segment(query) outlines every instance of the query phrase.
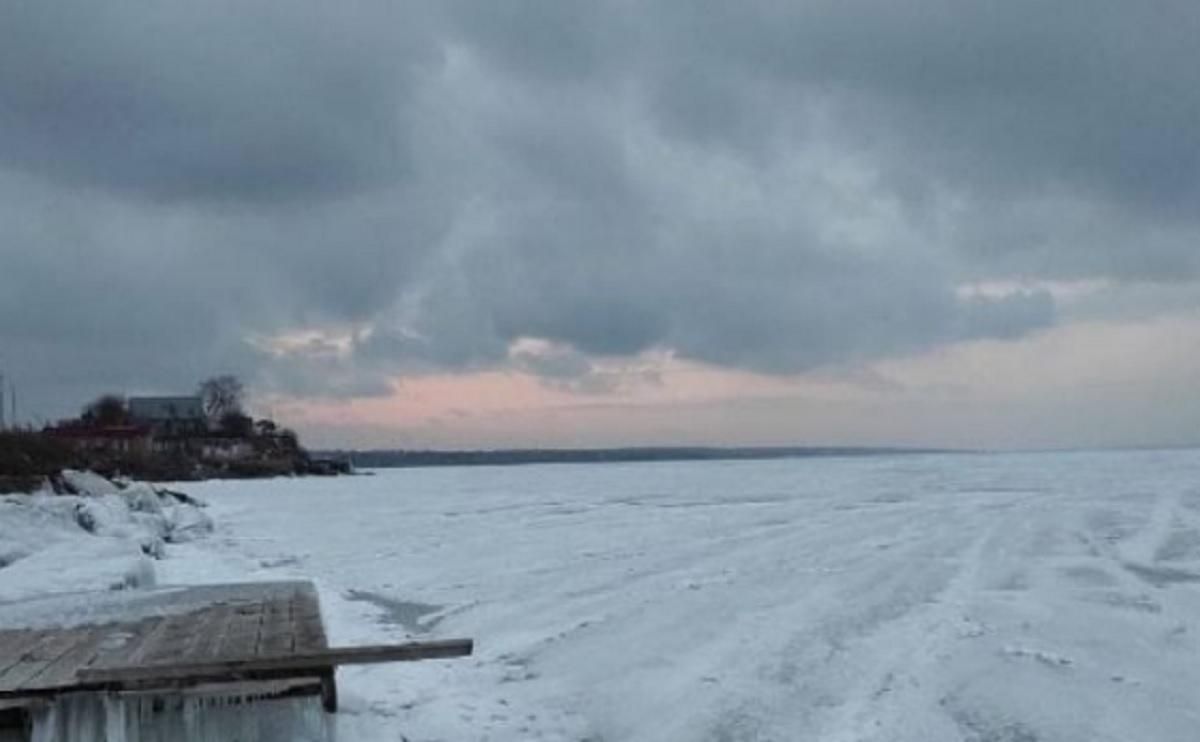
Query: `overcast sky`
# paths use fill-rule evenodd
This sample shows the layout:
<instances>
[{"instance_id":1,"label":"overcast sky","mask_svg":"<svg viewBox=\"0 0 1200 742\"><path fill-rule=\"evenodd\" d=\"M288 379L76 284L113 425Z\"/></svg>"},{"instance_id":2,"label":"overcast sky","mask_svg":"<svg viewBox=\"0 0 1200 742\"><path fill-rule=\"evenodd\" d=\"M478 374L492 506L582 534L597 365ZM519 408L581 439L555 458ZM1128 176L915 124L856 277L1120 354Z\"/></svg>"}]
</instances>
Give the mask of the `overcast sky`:
<instances>
[{"instance_id":1,"label":"overcast sky","mask_svg":"<svg viewBox=\"0 0 1200 742\"><path fill-rule=\"evenodd\" d=\"M1027 447L1198 443L1200 435L1200 5L1193 0L1024 0L702 1L440 0L424 2L206 0L189 4L50 0L0 3L0 366L18 385L21 418L43 420L71 414L96 393L187 392L210 373L237 372L251 389L256 412L275 414L315 445L402 446L843 443Z\"/></svg>"}]
</instances>

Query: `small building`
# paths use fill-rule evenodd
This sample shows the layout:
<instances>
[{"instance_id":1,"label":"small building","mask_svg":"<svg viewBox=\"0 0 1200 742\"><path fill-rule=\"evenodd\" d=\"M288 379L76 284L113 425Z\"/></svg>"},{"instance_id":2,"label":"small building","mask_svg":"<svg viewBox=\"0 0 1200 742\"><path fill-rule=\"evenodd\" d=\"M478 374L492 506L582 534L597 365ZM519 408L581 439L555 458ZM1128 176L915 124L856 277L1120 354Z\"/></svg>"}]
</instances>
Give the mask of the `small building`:
<instances>
[{"instance_id":1,"label":"small building","mask_svg":"<svg viewBox=\"0 0 1200 742\"><path fill-rule=\"evenodd\" d=\"M156 436L200 435L208 431L208 422L201 397L195 396L154 396L152 397L129 397L128 402L128 410L131 420L140 425L148 426Z\"/></svg>"}]
</instances>

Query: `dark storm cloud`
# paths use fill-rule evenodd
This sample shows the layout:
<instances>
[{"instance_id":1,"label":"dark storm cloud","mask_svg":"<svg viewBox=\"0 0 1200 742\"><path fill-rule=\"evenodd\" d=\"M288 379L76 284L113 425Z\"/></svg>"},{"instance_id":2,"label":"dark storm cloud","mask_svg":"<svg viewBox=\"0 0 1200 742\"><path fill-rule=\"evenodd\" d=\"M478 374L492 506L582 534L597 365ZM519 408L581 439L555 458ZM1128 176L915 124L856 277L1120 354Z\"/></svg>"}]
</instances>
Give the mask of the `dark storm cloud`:
<instances>
[{"instance_id":1,"label":"dark storm cloud","mask_svg":"<svg viewBox=\"0 0 1200 742\"><path fill-rule=\"evenodd\" d=\"M978 337L1015 338L1056 321L1055 301L1044 290L969 297L960 285L986 281L1094 278L1156 282L1197 278L1200 199L1199 11L1193 2L870 2L471 2L215 2L161 5L70 2L4 3L0 18L0 364L47 384L47 410L97 385L177 389L212 371L235 370L274 390L355 395L386 393L388 376L407 370L515 365L555 381L595 376L590 359L658 348L716 364L781 373L857 363ZM320 344L284 354L264 350L264 338L311 329L352 338L335 353ZM529 336L554 342L562 356L512 358L512 342Z\"/></svg>"},{"instance_id":2,"label":"dark storm cloud","mask_svg":"<svg viewBox=\"0 0 1200 742\"><path fill-rule=\"evenodd\" d=\"M297 2L213 2L160 5L136 3L104 4L59 0L49 3L7 3L0 15L0 162L53 178L169 199L269 200L332 196L390 181L403 172L405 135L403 113L407 68L419 62L426 50L404 32L403 17L380 4Z\"/></svg>"},{"instance_id":3,"label":"dark storm cloud","mask_svg":"<svg viewBox=\"0 0 1200 742\"><path fill-rule=\"evenodd\" d=\"M1200 97L1196 93L1194 40L1200 29L1200 16L1193 3L1177 0L1140 7L1110 0L1049 6L1029 0L1004 3L931 0L906 5L882 1L785 3L754 0L736 5L714 2L677 3L665 23L667 56L677 65L704 70L717 58L725 61L722 77L776 83L774 101L817 94L862 117L852 128L899 136L906 148L900 155L929 154L942 158L948 175L976 182L1003 181L1029 188L1044 179L1100 189L1166 207L1197 195L1199 154L1192 122L1200 112ZM741 90L753 105L754 85L723 85L716 96L735 103Z\"/></svg>"}]
</instances>

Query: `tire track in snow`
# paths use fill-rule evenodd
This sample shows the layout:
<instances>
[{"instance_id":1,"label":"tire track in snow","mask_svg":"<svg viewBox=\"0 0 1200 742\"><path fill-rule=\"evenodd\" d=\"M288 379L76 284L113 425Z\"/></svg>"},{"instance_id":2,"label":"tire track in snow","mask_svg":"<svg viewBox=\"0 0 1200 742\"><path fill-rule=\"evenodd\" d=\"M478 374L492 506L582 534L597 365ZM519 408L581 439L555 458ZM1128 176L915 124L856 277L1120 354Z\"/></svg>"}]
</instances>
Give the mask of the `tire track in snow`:
<instances>
[{"instance_id":1,"label":"tire track in snow","mask_svg":"<svg viewBox=\"0 0 1200 742\"><path fill-rule=\"evenodd\" d=\"M833 742L858 742L935 738L938 733L952 732L953 718L941 712L939 698L943 693L942 667L960 642L977 638L987 632L986 628L971 617L974 597L983 585L983 567L1001 534L1010 527L1013 519L1009 517L980 528L957 553L955 570L936 597L927 604L880 627L860 651L874 661L874 669L867 673L836 714L827 721L821 739Z\"/></svg>"},{"instance_id":2,"label":"tire track in snow","mask_svg":"<svg viewBox=\"0 0 1200 742\"><path fill-rule=\"evenodd\" d=\"M731 706L712 724L703 739L859 739L870 733L891 697L908 696L931 685L924 680L924 664L938 661L941 646L969 627L962 614L960 593L969 592L985 540L954 505L947 507L913 507L907 515L905 532L907 547L856 563L854 572L840 574L838 582L821 591L820 603L780 611L772 620L786 625L789 620L803 625L769 652L758 649L758 655L773 654L778 659L760 668L759 674L771 680L769 696L762 693ZM846 542L836 541L844 551Z\"/></svg>"}]
</instances>

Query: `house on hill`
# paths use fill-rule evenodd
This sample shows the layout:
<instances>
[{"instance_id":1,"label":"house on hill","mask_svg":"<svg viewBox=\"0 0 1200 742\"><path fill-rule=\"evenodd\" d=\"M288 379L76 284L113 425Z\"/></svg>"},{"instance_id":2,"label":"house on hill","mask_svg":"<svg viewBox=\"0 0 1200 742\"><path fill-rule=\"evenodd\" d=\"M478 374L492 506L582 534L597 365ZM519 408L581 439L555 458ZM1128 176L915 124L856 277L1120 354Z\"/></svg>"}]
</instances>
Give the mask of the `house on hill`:
<instances>
[{"instance_id":1,"label":"house on hill","mask_svg":"<svg viewBox=\"0 0 1200 742\"><path fill-rule=\"evenodd\" d=\"M257 420L236 409L217 418L207 415L202 396L145 396L125 398L108 393L87 406L79 418L60 421L57 425L44 427L43 434L62 443L86 466L99 470L121 470L161 478L184 478L225 473L241 476L292 474L308 470L308 457L292 431L279 429L272 420Z\"/></svg>"},{"instance_id":2,"label":"house on hill","mask_svg":"<svg viewBox=\"0 0 1200 742\"><path fill-rule=\"evenodd\" d=\"M201 435L208 431L208 420L204 410L202 399L197 396L156 396L154 397L129 397L128 402L128 411L131 421L137 424L149 427L156 436L178 436Z\"/></svg>"}]
</instances>

